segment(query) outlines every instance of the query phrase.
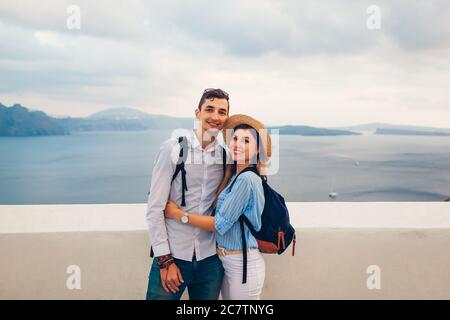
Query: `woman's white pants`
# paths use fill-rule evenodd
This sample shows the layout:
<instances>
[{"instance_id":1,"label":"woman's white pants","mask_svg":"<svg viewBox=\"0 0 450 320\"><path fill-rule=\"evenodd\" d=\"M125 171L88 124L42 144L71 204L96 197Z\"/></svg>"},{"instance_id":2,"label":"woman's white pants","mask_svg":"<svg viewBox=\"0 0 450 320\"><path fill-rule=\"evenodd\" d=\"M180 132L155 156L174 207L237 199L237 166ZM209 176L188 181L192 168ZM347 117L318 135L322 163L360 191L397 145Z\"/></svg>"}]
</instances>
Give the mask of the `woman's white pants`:
<instances>
[{"instance_id":1,"label":"woman's white pants","mask_svg":"<svg viewBox=\"0 0 450 320\"><path fill-rule=\"evenodd\" d=\"M243 254L232 254L223 256L219 256L222 262L225 271L221 291L221 295L224 300L259 300L261 295L265 277L265 263L261 252L257 249L249 249L247 256L247 281L244 285L242 282L243 278Z\"/></svg>"}]
</instances>

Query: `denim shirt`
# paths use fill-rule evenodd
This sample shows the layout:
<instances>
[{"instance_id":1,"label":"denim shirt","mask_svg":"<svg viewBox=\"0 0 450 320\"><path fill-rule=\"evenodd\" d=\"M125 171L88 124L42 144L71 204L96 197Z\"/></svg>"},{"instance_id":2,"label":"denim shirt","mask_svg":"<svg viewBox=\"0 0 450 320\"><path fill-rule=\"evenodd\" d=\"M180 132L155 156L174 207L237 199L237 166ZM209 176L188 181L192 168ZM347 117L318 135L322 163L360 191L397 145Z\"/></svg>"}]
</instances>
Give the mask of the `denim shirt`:
<instances>
[{"instance_id":1,"label":"denim shirt","mask_svg":"<svg viewBox=\"0 0 450 320\"><path fill-rule=\"evenodd\" d=\"M215 216L216 242L218 246L227 250L242 250L242 239L239 218L243 213L249 220L257 232L261 229L261 217L265 202L263 186L261 178L253 172L245 172L238 176L236 181L231 191L229 190L231 185L236 178L237 174L233 176L228 185L220 194L218 198ZM246 225L244 228L248 248L258 248L257 242Z\"/></svg>"}]
</instances>

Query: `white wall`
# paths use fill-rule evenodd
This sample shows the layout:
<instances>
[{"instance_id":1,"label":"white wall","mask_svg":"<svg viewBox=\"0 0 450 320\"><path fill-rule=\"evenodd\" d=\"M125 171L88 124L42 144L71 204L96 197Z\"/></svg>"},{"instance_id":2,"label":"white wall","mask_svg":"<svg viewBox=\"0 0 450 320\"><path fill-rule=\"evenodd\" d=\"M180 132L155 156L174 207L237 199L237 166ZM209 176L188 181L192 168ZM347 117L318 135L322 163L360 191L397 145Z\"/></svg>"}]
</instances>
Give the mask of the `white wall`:
<instances>
[{"instance_id":1,"label":"white wall","mask_svg":"<svg viewBox=\"0 0 450 320\"><path fill-rule=\"evenodd\" d=\"M349 203L335 202L331 203L288 203L292 221L298 233L297 253L295 257L290 256L290 251L281 256L266 255L267 273L263 298L268 299L450 299L450 204L442 202L413 203L397 202ZM50 205L28 206L0 206L0 299L141 299L145 297L148 273L151 260L148 256L149 249L145 218L145 204L122 204L118 205ZM81 290L68 290L66 286L66 268L71 265L78 265L81 269ZM365 272L370 265L377 265L381 271L381 289L369 290L366 284L369 275Z\"/></svg>"}]
</instances>

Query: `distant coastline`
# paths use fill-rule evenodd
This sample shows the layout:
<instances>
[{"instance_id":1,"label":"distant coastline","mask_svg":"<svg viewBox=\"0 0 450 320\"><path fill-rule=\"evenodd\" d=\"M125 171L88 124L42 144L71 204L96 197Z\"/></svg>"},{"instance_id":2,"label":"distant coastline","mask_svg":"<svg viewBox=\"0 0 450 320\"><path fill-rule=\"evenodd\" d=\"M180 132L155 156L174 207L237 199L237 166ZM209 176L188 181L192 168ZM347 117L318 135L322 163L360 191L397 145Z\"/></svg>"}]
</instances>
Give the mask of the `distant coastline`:
<instances>
[{"instance_id":1,"label":"distant coastline","mask_svg":"<svg viewBox=\"0 0 450 320\"><path fill-rule=\"evenodd\" d=\"M10 107L3 106L0 102L0 136L20 137L33 136L62 135L66 135L70 133L66 128L57 123L55 119L40 111L31 111L27 108L24 107L19 104L16 104Z\"/></svg>"},{"instance_id":2,"label":"distant coastline","mask_svg":"<svg viewBox=\"0 0 450 320\"><path fill-rule=\"evenodd\" d=\"M142 131L152 129L165 129L190 128L193 124L193 120L189 118L180 118L161 115L152 115L129 108L106 109L84 118L71 117L57 118L48 115L41 111L32 111L20 104L16 104L10 107L6 107L0 103L0 136L18 137L29 136L62 135L67 135L73 132L112 131Z\"/></svg>"},{"instance_id":3,"label":"distant coastline","mask_svg":"<svg viewBox=\"0 0 450 320\"><path fill-rule=\"evenodd\" d=\"M132 108L116 108L103 110L85 118L74 118L70 117L60 118L54 118L40 111L30 111L29 109L18 104L8 107L0 104L2 106L0 110L0 136L24 136L47 135L65 135L74 132L107 131L142 131L152 129L163 129L192 128L194 119L188 118L174 117L159 115L148 114ZM283 126L271 127L279 130L280 134L289 134L311 136L359 135L360 133L343 130L309 127L311 126L290 126ZM33 115L39 113L39 120Z\"/></svg>"},{"instance_id":4,"label":"distant coastline","mask_svg":"<svg viewBox=\"0 0 450 320\"><path fill-rule=\"evenodd\" d=\"M187 118L150 114L131 108L112 108L97 112L87 117L67 117L59 118L50 116L41 111L33 111L19 104L8 107L0 103L0 136L17 137L55 135L67 135L74 132L109 131L143 131L153 129L193 128L193 119ZM269 126L270 129L278 129L281 135L322 136L336 136L359 135L366 133L379 135L434 136L450 136L450 129L433 128L377 123L371 123L354 126L335 128L322 128L300 125Z\"/></svg>"},{"instance_id":5,"label":"distant coastline","mask_svg":"<svg viewBox=\"0 0 450 320\"><path fill-rule=\"evenodd\" d=\"M284 126L269 127L272 129L278 129L281 135L292 135L315 136L332 136L353 135L360 135L361 133L345 130L333 129L319 128L307 126L293 125L288 125Z\"/></svg>"},{"instance_id":6,"label":"distant coastline","mask_svg":"<svg viewBox=\"0 0 450 320\"><path fill-rule=\"evenodd\" d=\"M376 129L375 134L382 135L398 135L419 136L450 136L450 133L443 132L429 131L423 131L409 130L397 129L380 128Z\"/></svg>"}]
</instances>

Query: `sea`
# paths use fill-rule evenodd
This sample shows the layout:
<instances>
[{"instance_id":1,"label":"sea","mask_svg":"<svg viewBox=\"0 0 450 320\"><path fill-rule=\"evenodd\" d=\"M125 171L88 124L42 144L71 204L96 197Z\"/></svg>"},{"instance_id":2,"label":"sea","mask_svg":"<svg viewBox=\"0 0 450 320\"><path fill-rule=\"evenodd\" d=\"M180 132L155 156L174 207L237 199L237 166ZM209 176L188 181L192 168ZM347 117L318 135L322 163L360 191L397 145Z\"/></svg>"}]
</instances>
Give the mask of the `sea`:
<instances>
[{"instance_id":1,"label":"sea","mask_svg":"<svg viewBox=\"0 0 450 320\"><path fill-rule=\"evenodd\" d=\"M450 137L428 136L405 136L364 134L353 136L322 136L318 137L291 135L282 135L273 141L278 154L274 160L277 168L268 178L269 184L282 195L286 201L311 202L343 201L347 202L376 201L443 201L450 196ZM146 202L151 179L153 164L161 143L171 136L172 131L151 130L124 132L87 132L61 136L21 137L0 137L0 204L6 205L33 204L79 204L142 203Z\"/></svg>"}]
</instances>

